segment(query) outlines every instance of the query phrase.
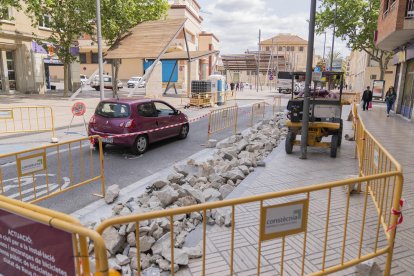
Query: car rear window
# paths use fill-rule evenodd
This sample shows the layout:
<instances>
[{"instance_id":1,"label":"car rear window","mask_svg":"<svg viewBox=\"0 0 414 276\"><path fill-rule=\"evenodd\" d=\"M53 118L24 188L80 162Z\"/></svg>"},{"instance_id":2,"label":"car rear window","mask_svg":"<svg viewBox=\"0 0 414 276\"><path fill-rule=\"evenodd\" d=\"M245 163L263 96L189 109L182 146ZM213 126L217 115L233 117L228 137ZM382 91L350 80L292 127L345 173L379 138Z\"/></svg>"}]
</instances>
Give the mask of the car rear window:
<instances>
[{"instance_id":1,"label":"car rear window","mask_svg":"<svg viewBox=\"0 0 414 276\"><path fill-rule=\"evenodd\" d=\"M125 104L117 103L101 102L96 109L95 113L98 115L109 118L125 118L129 116L130 114L130 110L129 106Z\"/></svg>"}]
</instances>

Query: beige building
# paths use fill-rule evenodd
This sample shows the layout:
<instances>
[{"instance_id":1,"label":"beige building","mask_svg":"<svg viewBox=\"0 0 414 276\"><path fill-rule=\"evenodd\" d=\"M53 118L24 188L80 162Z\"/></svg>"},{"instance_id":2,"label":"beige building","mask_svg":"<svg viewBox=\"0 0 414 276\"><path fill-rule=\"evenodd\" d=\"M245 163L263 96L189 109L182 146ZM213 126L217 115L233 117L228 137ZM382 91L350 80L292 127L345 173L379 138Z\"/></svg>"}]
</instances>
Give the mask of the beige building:
<instances>
[{"instance_id":1,"label":"beige building","mask_svg":"<svg viewBox=\"0 0 414 276\"><path fill-rule=\"evenodd\" d=\"M50 30L47 25L47 20L40 26L32 27L31 20L21 11L8 7L0 7L2 13L7 15L6 19L1 21L0 28L0 93L4 94L23 93L38 93L42 94L46 92L48 79L46 73L51 67L61 66L53 52L52 47L49 52L35 42L34 41L34 36L41 39L46 39L50 34ZM72 64L71 71L71 75L79 75L79 66ZM47 45L47 40L44 44Z\"/></svg>"},{"instance_id":2,"label":"beige building","mask_svg":"<svg viewBox=\"0 0 414 276\"><path fill-rule=\"evenodd\" d=\"M373 82L380 79L380 70L378 62L374 61L370 57L366 52L360 51L352 51L350 56L347 59L346 83L349 89L356 92L363 92L367 86L373 87ZM384 76L385 84L385 91L387 91L390 86L393 86L395 81L396 67L390 62Z\"/></svg>"},{"instance_id":3,"label":"beige building","mask_svg":"<svg viewBox=\"0 0 414 276\"><path fill-rule=\"evenodd\" d=\"M169 2L170 6L167 17L169 19L177 19L186 18L185 29L188 45L190 51L219 50L219 40L213 33L206 33L202 31L202 25L203 19L200 15L200 4L195 0L175 0ZM80 55L81 73L89 77L98 70L98 51L96 43L89 36L85 36L79 41L80 51ZM212 56L191 62L191 79L206 79L214 70L213 68L216 63L216 57ZM144 73L144 60L138 59L122 59L119 74L119 79L125 81L134 76L142 76ZM187 87L189 66L187 61L181 59L177 65L178 75L177 88L183 88ZM167 52L186 51L186 45L183 32L181 32L170 46ZM105 63L104 68L105 73L111 74L111 66ZM104 55L109 47L105 45L103 49ZM164 77L164 82L167 80ZM155 57L148 57L153 59Z\"/></svg>"},{"instance_id":4,"label":"beige building","mask_svg":"<svg viewBox=\"0 0 414 276\"><path fill-rule=\"evenodd\" d=\"M272 52L278 55L283 55L285 58L287 71L299 71L304 72L306 71L307 53L308 42L305 40L294 34L283 33L276 36L260 42L260 47L261 51L268 52Z\"/></svg>"}]
</instances>

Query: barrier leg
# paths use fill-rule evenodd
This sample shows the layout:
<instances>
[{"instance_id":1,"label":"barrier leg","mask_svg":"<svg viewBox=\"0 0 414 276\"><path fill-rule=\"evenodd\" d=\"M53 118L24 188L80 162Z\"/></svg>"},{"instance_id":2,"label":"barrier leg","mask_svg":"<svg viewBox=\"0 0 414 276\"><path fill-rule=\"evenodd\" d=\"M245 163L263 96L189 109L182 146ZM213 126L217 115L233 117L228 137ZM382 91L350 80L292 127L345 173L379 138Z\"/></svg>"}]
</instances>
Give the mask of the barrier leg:
<instances>
[{"instance_id":1,"label":"barrier leg","mask_svg":"<svg viewBox=\"0 0 414 276\"><path fill-rule=\"evenodd\" d=\"M386 263L384 271L384 275L386 276L390 276L391 275L391 271L393 255L394 246L396 234L397 227L394 227L391 231L389 237L388 244L389 242L389 251L387 256ZM396 177L395 194L394 198L393 199L393 209L397 211L400 211L401 206L400 205L400 201L402 193L403 176L401 174ZM392 227L397 225L397 222L399 218L399 215L393 214L392 217L391 221L391 225Z\"/></svg>"}]
</instances>

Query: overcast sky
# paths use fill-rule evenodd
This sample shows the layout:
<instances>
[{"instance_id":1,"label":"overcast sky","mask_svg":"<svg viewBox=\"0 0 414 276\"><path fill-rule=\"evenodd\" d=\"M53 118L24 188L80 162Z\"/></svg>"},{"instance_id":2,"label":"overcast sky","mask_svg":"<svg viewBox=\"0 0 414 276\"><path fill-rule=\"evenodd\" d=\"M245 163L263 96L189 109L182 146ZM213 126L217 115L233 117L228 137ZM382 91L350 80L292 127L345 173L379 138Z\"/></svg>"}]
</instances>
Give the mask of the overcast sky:
<instances>
[{"instance_id":1,"label":"overcast sky","mask_svg":"<svg viewBox=\"0 0 414 276\"><path fill-rule=\"evenodd\" d=\"M298 35L308 41L308 24L310 4L310 0L197 0L202 7L202 11L201 15L204 19L203 24L205 31L212 32L220 39L221 54L227 54L244 53L247 49L252 50L257 50L259 27L262 32L262 40L270 38L280 33L290 33ZM335 51L341 52L343 57L347 56L349 53L345 43L339 39L335 39ZM315 49L317 54L322 55L324 42L324 35L319 36L315 36ZM326 47L331 46L332 40L332 31L327 29L327 36Z\"/></svg>"}]
</instances>

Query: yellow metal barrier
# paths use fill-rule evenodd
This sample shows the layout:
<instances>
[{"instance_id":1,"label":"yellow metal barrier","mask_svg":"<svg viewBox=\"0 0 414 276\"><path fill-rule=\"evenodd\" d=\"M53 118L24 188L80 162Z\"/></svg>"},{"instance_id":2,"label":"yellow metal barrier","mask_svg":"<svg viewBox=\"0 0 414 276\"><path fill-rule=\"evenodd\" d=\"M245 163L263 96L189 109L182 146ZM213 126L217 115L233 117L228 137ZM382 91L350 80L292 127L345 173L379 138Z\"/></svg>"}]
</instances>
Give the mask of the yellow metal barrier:
<instances>
[{"instance_id":1,"label":"yellow metal barrier","mask_svg":"<svg viewBox=\"0 0 414 276\"><path fill-rule=\"evenodd\" d=\"M162 218L168 218L169 226L163 228L173 233L177 216L185 214L189 217L193 214L201 215L202 241L202 261L193 263L190 267L199 275L204 275L216 267L215 262L208 262L209 257L214 258L216 254L208 254L207 243L211 243L215 236L220 234L220 246L225 247L222 252L228 257L228 263L220 265L228 271L229 275L233 275L239 246L236 242L236 234L246 231L246 222L249 227L249 253L243 252L256 259L258 276L265 266L264 261L277 266L275 274L282 275L288 265L299 275L325 275L343 270L365 261L379 256L386 255L384 275L391 275L391 266L395 236L395 228L399 215L389 213L392 208L399 212L403 181L401 166L375 138L366 129L361 121L357 116L355 123L357 130L357 142L360 171L360 177L252 196L183 207L117 217L106 220L95 229L101 234L112 226L118 228L123 225L135 225L136 248L140 248L141 227L140 222ZM212 219L212 213L224 209L230 211L230 218L226 223L231 227L212 233L207 232L207 221ZM170 234L168 250L171 257L171 274L174 275L175 236ZM288 222L294 220L297 227L286 230L273 231L272 224ZM359 184L364 193L362 198L351 196L351 189ZM292 216L285 214L283 218L276 217L285 208L300 208L294 210ZM140 254L137 254L138 275L141 275L140 261ZM370 227L366 227L369 220Z\"/></svg>"},{"instance_id":2,"label":"yellow metal barrier","mask_svg":"<svg viewBox=\"0 0 414 276\"><path fill-rule=\"evenodd\" d=\"M234 133L238 132L237 131L238 110L238 106L231 106L233 107L229 107L212 111L211 111L209 116L208 133L208 138L210 138L212 134L219 132L227 128L233 127L234 129Z\"/></svg>"},{"instance_id":3,"label":"yellow metal barrier","mask_svg":"<svg viewBox=\"0 0 414 276\"><path fill-rule=\"evenodd\" d=\"M106 247L103 238L94 231L80 225L80 222L71 216L34 205L21 202L0 195L0 210L4 211L10 214L14 214L26 219L30 220L32 224L17 225L13 225L14 220L11 215L7 215L10 223L8 231L15 229L21 234L20 232L30 233L31 229L37 224L42 224L50 227L53 232L61 230L72 235L72 242L73 252L66 252L69 256L73 256L73 263L66 264L69 268L73 265L77 275L91 275L89 256L88 242L92 241L94 246L93 250L96 264L99 268L98 275L109 276L107 253ZM49 237L46 235L40 240L33 240L29 233L30 242L25 247L21 241L17 249L9 250L10 254L14 253L19 254L23 258L16 258L14 268L20 267L21 271L25 266L27 271L32 271L35 264L39 267L46 267L52 269L43 262L26 261L26 258L30 258L38 249L35 246L44 242L46 243ZM55 248L58 248L60 240L56 241L56 237L49 235L53 241ZM41 259L46 255L41 255L37 260ZM3 239L2 244L4 245L7 239ZM59 269L59 264L54 264ZM52 254L49 258L55 258ZM13 245L13 240L9 240ZM31 250L31 246L35 247Z\"/></svg>"},{"instance_id":4,"label":"yellow metal barrier","mask_svg":"<svg viewBox=\"0 0 414 276\"><path fill-rule=\"evenodd\" d=\"M40 147L8 154L0 155L0 193L5 196L18 199L25 202L33 203L38 202L84 185L97 181L101 181L101 196L104 196L105 190L102 142L98 136L93 136ZM96 146L98 153L94 153L90 143L91 139L97 142Z\"/></svg>"},{"instance_id":5,"label":"yellow metal barrier","mask_svg":"<svg viewBox=\"0 0 414 276\"><path fill-rule=\"evenodd\" d=\"M0 107L0 134L17 133L44 132L52 132L52 137L55 137L54 116L52 108L47 106L12 106L10 107Z\"/></svg>"},{"instance_id":6,"label":"yellow metal barrier","mask_svg":"<svg viewBox=\"0 0 414 276\"><path fill-rule=\"evenodd\" d=\"M282 96L280 95L276 95L278 96L274 96L273 100L272 109L272 114L274 115L276 111L276 110L281 111L282 101Z\"/></svg>"},{"instance_id":7,"label":"yellow metal barrier","mask_svg":"<svg viewBox=\"0 0 414 276\"><path fill-rule=\"evenodd\" d=\"M225 97L225 101L236 100L237 94L237 92L235 91L225 91L224 93Z\"/></svg>"},{"instance_id":8,"label":"yellow metal barrier","mask_svg":"<svg viewBox=\"0 0 414 276\"><path fill-rule=\"evenodd\" d=\"M252 105L251 112L251 118L250 125L253 126L256 117L262 117L264 120L266 109L265 110L266 102L262 101L264 102L259 102Z\"/></svg>"}]
</instances>

